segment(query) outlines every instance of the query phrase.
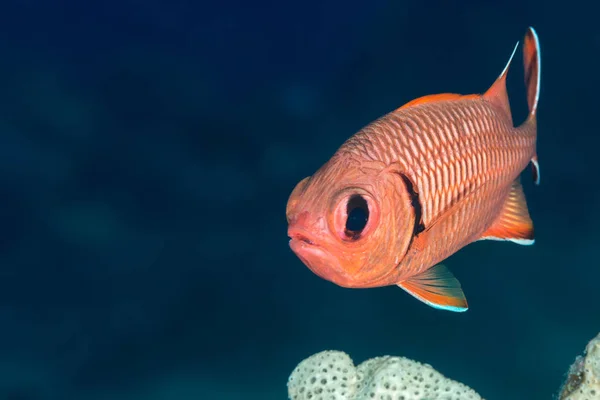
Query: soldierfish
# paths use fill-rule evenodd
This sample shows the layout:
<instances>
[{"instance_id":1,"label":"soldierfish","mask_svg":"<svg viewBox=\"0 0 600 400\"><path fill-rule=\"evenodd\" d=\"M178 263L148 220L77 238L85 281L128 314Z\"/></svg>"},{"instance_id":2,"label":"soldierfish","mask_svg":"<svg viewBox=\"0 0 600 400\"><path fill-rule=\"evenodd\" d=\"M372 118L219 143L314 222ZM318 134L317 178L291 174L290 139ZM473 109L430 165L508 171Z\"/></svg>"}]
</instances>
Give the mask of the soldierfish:
<instances>
[{"instance_id":1,"label":"soldierfish","mask_svg":"<svg viewBox=\"0 0 600 400\"><path fill-rule=\"evenodd\" d=\"M370 123L348 139L318 171L298 183L289 197L286 212L291 249L315 274L342 287L369 288L396 285L430 306L451 311L467 311L468 305L460 283L441 262L468 244L480 240L503 240L525 245L534 244L534 231L520 179L521 172L531 163L535 183L539 184L540 173L536 149L537 124L536 119L540 86L540 53L537 33L530 26L524 38L523 57L529 114L520 126L514 127L506 87L506 77L519 42L501 74L484 94L461 95L452 93L435 94L418 98Z\"/></svg>"}]
</instances>

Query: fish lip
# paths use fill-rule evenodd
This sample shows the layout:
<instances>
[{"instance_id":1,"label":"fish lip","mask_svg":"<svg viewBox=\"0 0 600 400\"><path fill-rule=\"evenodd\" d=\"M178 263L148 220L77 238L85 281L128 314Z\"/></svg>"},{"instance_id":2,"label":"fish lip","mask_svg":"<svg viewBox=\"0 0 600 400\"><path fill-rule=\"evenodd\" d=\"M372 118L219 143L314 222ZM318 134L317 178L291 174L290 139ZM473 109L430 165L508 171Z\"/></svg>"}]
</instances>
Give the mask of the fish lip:
<instances>
[{"instance_id":1,"label":"fish lip","mask_svg":"<svg viewBox=\"0 0 600 400\"><path fill-rule=\"evenodd\" d=\"M303 229L294 227L288 228L288 235L290 239L290 245L295 242L298 243L302 243L303 245L307 245L313 247L319 247L314 238L314 236Z\"/></svg>"},{"instance_id":2,"label":"fish lip","mask_svg":"<svg viewBox=\"0 0 600 400\"><path fill-rule=\"evenodd\" d=\"M307 237L300 235L294 235L290 241L289 246L299 259L315 274L319 277L343 287L352 287L351 278L342 270L338 269L336 260L332 258L332 254L323 247L316 244Z\"/></svg>"},{"instance_id":3,"label":"fish lip","mask_svg":"<svg viewBox=\"0 0 600 400\"><path fill-rule=\"evenodd\" d=\"M314 273L318 276L331 282L330 274L328 271L331 266L325 267L322 263L316 260L330 259L330 255L324 248L316 243L313 236L302 229L295 228L291 228L287 234L290 238L289 245L291 249L302 262Z\"/></svg>"},{"instance_id":4,"label":"fish lip","mask_svg":"<svg viewBox=\"0 0 600 400\"><path fill-rule=\"evenodd\" d=\"M288 230L288 235L290 238L289 245L291 249L302 262L314 273L321 278L343 287L356 287L352 280L352 277L339 267L337 259L328 247L328 243L325 237L320 237L312 232L308 232L303 226L291 226Z\"/></svg>"}]
</instances>

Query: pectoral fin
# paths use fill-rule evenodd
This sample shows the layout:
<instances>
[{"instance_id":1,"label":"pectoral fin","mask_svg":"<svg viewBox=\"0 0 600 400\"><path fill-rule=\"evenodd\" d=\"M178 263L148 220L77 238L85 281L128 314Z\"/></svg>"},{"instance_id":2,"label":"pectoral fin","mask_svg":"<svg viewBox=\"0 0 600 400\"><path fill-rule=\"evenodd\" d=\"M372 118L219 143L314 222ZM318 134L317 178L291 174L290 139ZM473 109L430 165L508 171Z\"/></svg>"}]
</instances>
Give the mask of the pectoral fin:
<instances>
[{"instance_id":1,"label":"pectoral fin","mask_svg":"<svg viewBox=\"0 0 600 400\"><path fill-rule=\"evenodd\" d=\"M457 312L465 312L468 308L467 301L461 287L460 283L448 269L444 265L440 264L419 274L397 284L397 285L416 298L432 307L439 309Z\"/></svg>"}]
</instances>

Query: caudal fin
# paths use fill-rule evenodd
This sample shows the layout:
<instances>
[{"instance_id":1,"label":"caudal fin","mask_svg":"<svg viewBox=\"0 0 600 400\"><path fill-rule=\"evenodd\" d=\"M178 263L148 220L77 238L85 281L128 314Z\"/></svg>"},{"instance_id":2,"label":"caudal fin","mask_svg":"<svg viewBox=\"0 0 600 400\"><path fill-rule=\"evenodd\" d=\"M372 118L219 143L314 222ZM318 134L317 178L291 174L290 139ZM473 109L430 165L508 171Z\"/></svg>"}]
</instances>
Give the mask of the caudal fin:
<instances>
[{"instance_id":1,"label":"caudal fin","mask_svg":"<svg viewBox=\"0 0 600 400\"><path fill-rule=\"evenodd\" d=\"M541 64L539 40L535 30L530 26L525 34L523 51L524 71L525 83L527 94L527 100L529 109L529 113L525 124L532 126L537 130L537 121L536 117L539 99L540 87L540 78ZM540 184L540 168L536 151L531 160L533 178L536 185Z\"/></svg>"},{"instance_id":2,"label":"caudal fin","mask_svg":"<svg viewBox=\"0 0 600 400\"><path fill-rule=\"evenodd\" d=\"M527 93L527 99L529 110L528 120L535 120L538 105L540 88L540 73L541 65L539 40L535 30L531 27L529 27L524 39L523 53L524 69L525 82Z\"/></svg>"}]
</instances>

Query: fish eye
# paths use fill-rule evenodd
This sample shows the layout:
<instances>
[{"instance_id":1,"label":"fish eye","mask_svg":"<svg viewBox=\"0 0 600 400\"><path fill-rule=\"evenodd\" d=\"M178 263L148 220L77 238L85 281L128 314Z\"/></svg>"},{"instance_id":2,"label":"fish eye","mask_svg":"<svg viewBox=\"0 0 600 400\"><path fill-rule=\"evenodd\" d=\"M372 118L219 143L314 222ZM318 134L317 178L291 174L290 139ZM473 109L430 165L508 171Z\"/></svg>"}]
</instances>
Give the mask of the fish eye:
<instances>
[{"instance_id":1,"label":"fish eye","mask_svg":"<svg viewBox=\"0 0 600 400\"><path fill-rule=\"evenodd\" d=\"M346 209L346 214L347 216L345 226L345 235L352 240L358 239L366 226L369 218L369 208L366 199L360 195L354 195L349 198Z\"/></svg>"},{"instance_id":2,"label":"fish eye","mask_svg":"<svg viewBox=\"0 0 600 400\"><path fill-rule=\"evenodd\" d=\"M357 187L348 187L337 193L331 200L330 206L332 210L328 214L328 223L331 231L340 240L345 243L360 246L366 238L376 231L380 218L380 211L378 203L374 197L364 189Z\"/></svg>"}]
</instances>

